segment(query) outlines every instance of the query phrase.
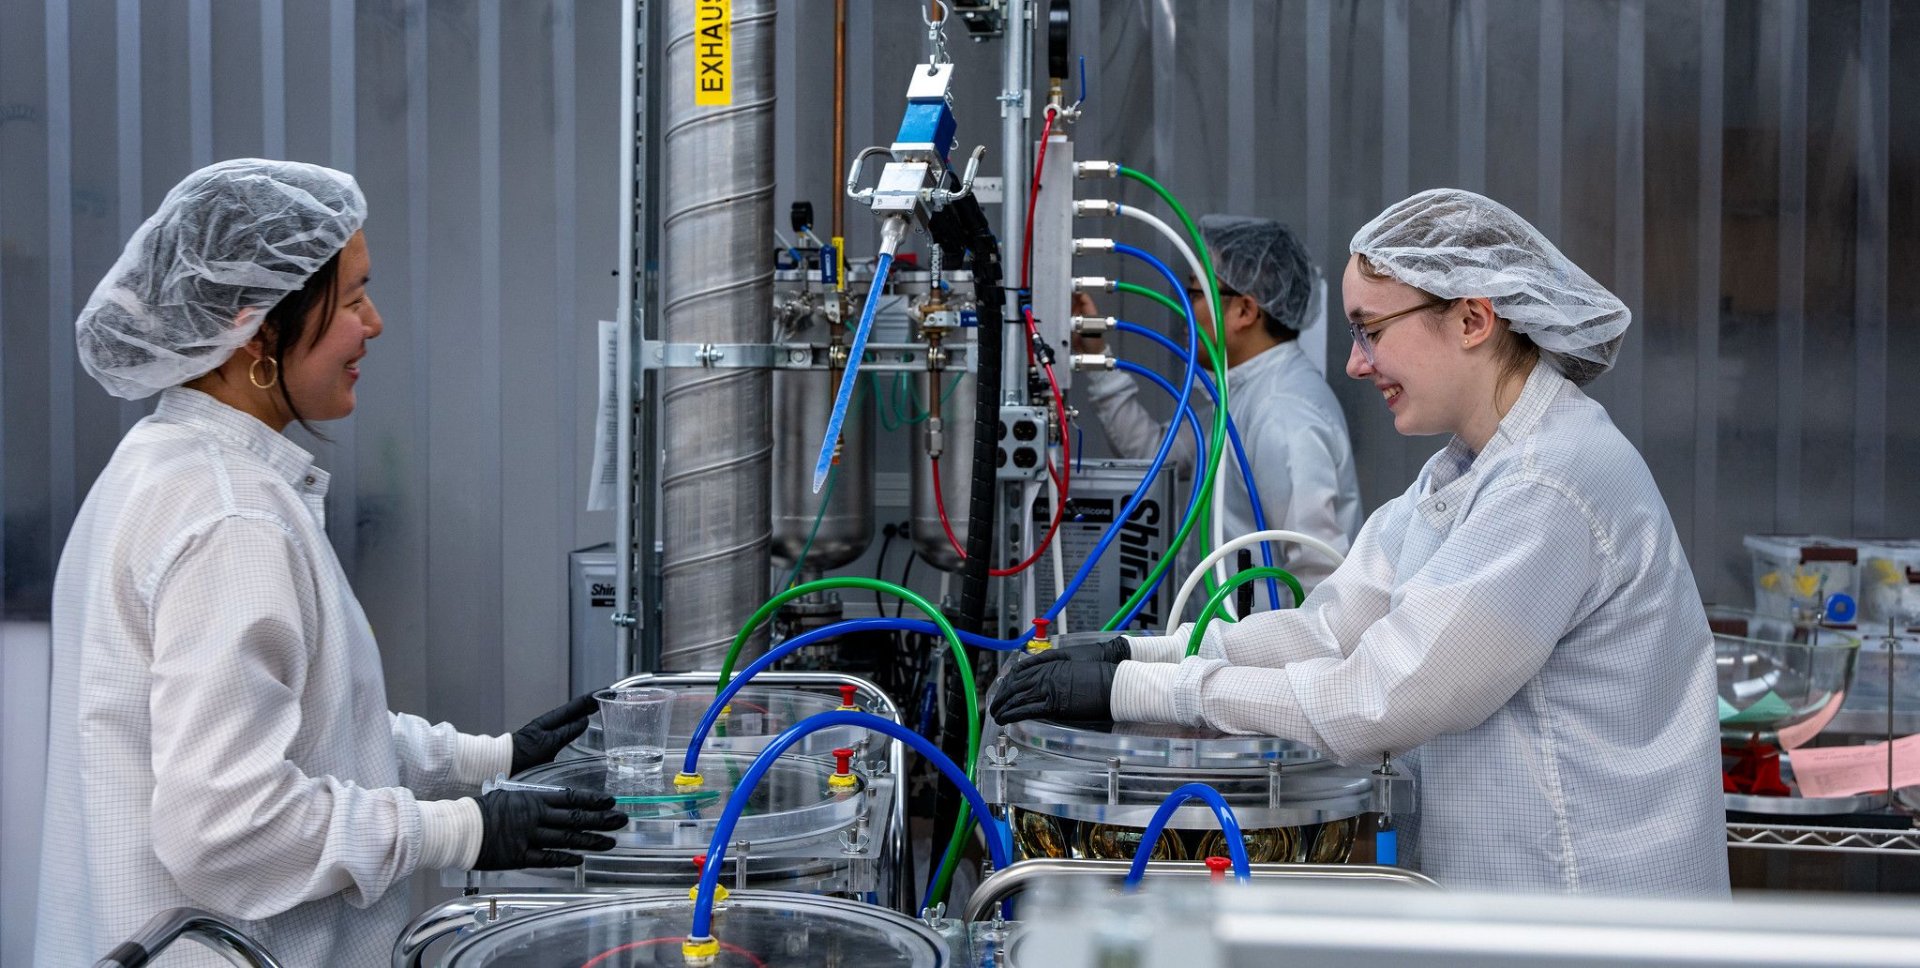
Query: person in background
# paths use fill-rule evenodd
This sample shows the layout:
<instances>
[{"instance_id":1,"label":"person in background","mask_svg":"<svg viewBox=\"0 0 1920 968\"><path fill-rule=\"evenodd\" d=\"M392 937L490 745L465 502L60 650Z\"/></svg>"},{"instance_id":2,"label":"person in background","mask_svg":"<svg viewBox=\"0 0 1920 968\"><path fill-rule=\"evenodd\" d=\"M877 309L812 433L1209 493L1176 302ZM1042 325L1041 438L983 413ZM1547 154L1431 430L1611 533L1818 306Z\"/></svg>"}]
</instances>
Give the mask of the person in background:
<instances>
[{"instance_id":1,"label":"person in background","mask_svg":"<svg viewBox=\"0 0 1920 968\"><path fill-rule=\"evenodd\" d=\"M1315 295L1321 279L1300 241L1286 226L1273 220L1207 215L1198 223L1217 276L1223 315L1229 413L1242 440L1268 528L1297 531L1319 539L1344 553L1360 527L1362 512L1352 449L1344 415L1326 380L1300 350L1297 336L1322 316ZM1106 435L1120 456L1145 459L1156 452L1166 428L1138 401L1136 382L1126 373L1095 370L1081 377ZM1257 531L1244 481L1230 452L1223 457L1219 473L1226 477L1225 534L1230 538ZM1275 545L1275 563L1290 570L1308 592L1334 569L1332 560L1294 545ZM1203 280L1189 279L1189 295L1201 332L1214 333L1215 326ZM1195 468L1195 441L1190 433L1181 433L1169 458L1187 475ZM1097 306L1086 294L1075 294L1075 315L1097 316ZM1082 352L1102 352L1102 339L1080 337L1076 348ZM1200 366L1211 368L1213 362L1202 341Z\"/></svg>"},{"instance_id":2,"label":"person in background","mask_svg":"<svg viewBox=\"0 0 1920 968\"><path fill-rule=\"evenodd\" d=\"M1409 488L1369 517L1346 561L1297 608L1209 626L1198 655L1185 659L1193 629L1056 649L1025 661L1004 677L989 708L1000 723L1036 717L1164 722L1293 739L1347 764L1410 753L1420 801L1400 833L1415 866L1453 888L1725 897L1728 889L1713 640L1686 555L1647 464L1583 387L1613 364L1630 321L1629 309L1512 210L1472 192L1425 191L1389 207L1353 237L1342 290L1353 341L1346 372L1375 386L1401 434L1448 437Z\"/></svg>"},{"instance_id":3,"label":"person in background","mask_svg":"<svg viewBox=\"0 0 1920 968\"><path fill-rule=\"evenodd\" d=\"M385 326L370 294L365 198L350 175L313 165L239 158L189 174L135 233L76 321L80 362L113 395L132 400L160 393L157 409L127 432L79 511L60 559L54 594L50 743L35 962L46 967L92 964L161 910L190 905L233 919L289 966L384 966L412 910L405 879L418 870L578 865L581 851L607 849L627 818L596 794L477 790L485 779L547 762L584 729L594 702L581 696L509 736L476 736L388 710L377 643L324 532L327 473L282 432L290 423L340 419L353 412L361 361ZM209 951L175 949L168 963L222 965Z\"/></svg>"}]
</instances>

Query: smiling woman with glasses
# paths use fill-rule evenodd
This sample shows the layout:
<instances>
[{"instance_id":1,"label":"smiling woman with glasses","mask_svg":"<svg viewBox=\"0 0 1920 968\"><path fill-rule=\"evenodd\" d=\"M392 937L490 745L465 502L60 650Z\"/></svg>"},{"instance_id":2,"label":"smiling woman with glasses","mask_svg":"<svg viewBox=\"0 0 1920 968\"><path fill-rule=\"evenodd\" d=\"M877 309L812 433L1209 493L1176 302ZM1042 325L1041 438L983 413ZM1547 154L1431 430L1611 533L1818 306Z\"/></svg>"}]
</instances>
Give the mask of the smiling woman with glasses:
<instances>
[{"instance_id":1,"label":"smiling woman with glasses","mask_svg":"<svg viewBox=\"0 0 1920 968\"><path fill-rule=\"evenodd\" d=\"M1348 764L1417 751L1416 866L1454 888L1723 897L1728 891L1712 638L1680 540L1643 459L1582 387L1611 365L1631 317L1626 307L1511 210L1477 194L1437 189L1389 207L1353 237L1342 289L1353 341L1346 372L1375 386L1400 434L1447 434L1448 440L1406 491L1369 517L1345 562L1296 608L1210 626L1196 656L1187 658L1191 626L1167 636L1126 636L1094 656L1032 659L1011 672L1003 696L1032 679L1097 680L1042 670L1099 661L1112 665L1105 702L1078 704L1116 720L1163 722L1296 740ZM1029 704L1011 717L1063 714Z\"/></svg>"}]
</instances>

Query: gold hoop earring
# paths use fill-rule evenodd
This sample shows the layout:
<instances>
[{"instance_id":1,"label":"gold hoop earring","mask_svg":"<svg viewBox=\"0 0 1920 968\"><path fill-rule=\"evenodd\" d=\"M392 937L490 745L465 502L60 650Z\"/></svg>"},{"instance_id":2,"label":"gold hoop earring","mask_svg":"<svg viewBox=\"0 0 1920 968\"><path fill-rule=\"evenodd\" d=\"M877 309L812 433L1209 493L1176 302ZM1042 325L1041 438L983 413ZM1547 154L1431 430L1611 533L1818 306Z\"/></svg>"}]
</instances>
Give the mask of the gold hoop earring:
<instances>
[{"instance_id":1,"label":"gold hoop earring","mask_svg":"<svg viewBox=\"0 0 1920 968\"><path fill-rule=\"evenodd\" d=\"M258 389L270 389L277 384L279 375L279 365L277 359L269 357L262 357L255 360L250 366L248 372L250 382ZM269 378L263 381L256 372L263 362L272 364Z\"/></svg>"}]
</instances>

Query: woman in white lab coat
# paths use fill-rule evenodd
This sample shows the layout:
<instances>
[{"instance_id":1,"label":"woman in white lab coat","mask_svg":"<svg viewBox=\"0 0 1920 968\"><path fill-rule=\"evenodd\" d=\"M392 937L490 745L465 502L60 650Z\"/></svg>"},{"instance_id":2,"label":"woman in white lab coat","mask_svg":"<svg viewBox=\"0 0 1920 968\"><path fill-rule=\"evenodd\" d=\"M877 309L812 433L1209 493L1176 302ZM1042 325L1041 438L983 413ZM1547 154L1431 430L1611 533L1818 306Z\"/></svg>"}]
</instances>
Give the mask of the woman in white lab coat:
<instances>
[{"instance_id":1,"label":"woman in white lab coat","mask_svg":"<svg viewBox=\"0 0 1920 968\"><path fill-rule=\"evenodd\" d=\"M343 418L353 411L360 363L384 325L370 295L364 197L350 176L314 165L241 158L190 174L135 233L76 321L80 361L111 393L131 400L161 393L155 412L129 430L78 512L55 583L50 742L36 964L89 965L163 909L193 905L237 920L288 965L383 965L411 910L404 879L415 870L579 864L578 850L606 849L625 819L610 799L580 794L476 793L486 777L548 761L584 728L591 700L570 702L510 736L476 736L388 710L377 643L324 533L325 471L281 432L289 423ZM220 964L208 952L169 952L183 964Z\"/></svg>"},{"instance_id":2,"label":"woman in white lab coat","mask_svg":"<svg viewBox=\"0 0 1920 968\"><path fill-rule=\"evenodd\" d=\"M1728 889L1719 767L1712 640L1684 552L1646 463L1581 387L1611 365L1631 318L1628 309L1510 209L1470 192L1434 189L1391 206L1354 236L1342 289L1354 340L1346 372L1374 384L1401 434L1450 435L1405 493L1379 509L1364 525L1349 558L1297 608L1210 627L1199 655L1182 660L1189 636L1134 636L1027 661L1001 683L991 711L1001 721L1040 717L1171 722L1299 740L1342 762L1367 763L1386 753L1415 755L1419 795L1415 864L1454 888L1722 896Z\"/></svg>"}]
</instances>

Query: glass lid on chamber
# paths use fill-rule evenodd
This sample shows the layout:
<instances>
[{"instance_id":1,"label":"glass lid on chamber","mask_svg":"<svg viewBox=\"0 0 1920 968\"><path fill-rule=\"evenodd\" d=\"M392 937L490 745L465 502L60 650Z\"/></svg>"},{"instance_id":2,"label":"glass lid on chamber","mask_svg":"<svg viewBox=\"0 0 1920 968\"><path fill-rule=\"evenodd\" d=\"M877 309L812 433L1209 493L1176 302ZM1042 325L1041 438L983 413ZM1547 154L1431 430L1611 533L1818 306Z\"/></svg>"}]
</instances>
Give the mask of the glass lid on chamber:
<instances>
[{"instance_id":1,"label":"glass lid on chamber","mask_svg":"<svg viewBox=\"0 0 1920 968\"><path fill-rule=\"evenodd\" d=\"M1134 722L1078 722L1069 724L1043 720L1027 720L1001 726L1011 740L1022 747L1072 758L1106 761L1114 758L1131 767L1232 769L1261 765L1271 760L1287 765L1318 762L1322 755L1306 745L1275 737L1236 735L1173 724Z\"/></svg>"},{"instance_id":2,"label":"glass lid on chamber","mask_svg":"<svg viewBox=\"0 0 1920 968\"><path fill-rule=\"evenodd\" d=\"M754 760L750 754L710 751L701 754L698 766L702 781L698 787L679 787L674 782L684 751L669 751L659 773L642 777L612 775L603 755L560 761L530 770L515 778L518 783L584 790L614 796L618 809L630 815L628 829L613 834L620 848L705 848L734 789ZM830 782L837 772L833 761L790 754L779 758L752 788L733 837L759 844L809 837L837 830L853 822L864 810L866 779L855 772L848 786Z\"/></svg>"},{"instance_id":3,"label":"glass lid on chamber","mask_svg":"<svg viewBox=\"0 0 1920 968\"><path fill-rule=\"evenodd\" d=\"M836 697L789 687L744 686L728 704L727 713L719 718L704 743L703 749L758 751L787 728L815 714L843 708ZM677 693L669 727L669 744L684 750L716 695L712 684L661 684L657 686ZM819 731L802 739L797 748L803 753L825 754L832 749L855 745L868 736L866 731L850 727L838 727ZM605 749L598 712L590 716L588 729L573 745L583 752L598 752Z\"/></svg>"},{"instance_id":4,"label":"glass lid on chamber","mask_svg":"<svg viewBox=\"0 0 1920 968\"><path fill-rule=\"evenodd\" d=\"M866 968L934 968L947 964L943 942L922 925L884 908L808 895L742 891L714 909L713 936L721 943L718 968L780 968L842 965ZM657 897L620 897L569 905L498 922L457 942L442 963L449 968L634 968L638 966L685 966L681 945L692 919L692 904L687 898Z\"/></svg>"}]
</instances>

